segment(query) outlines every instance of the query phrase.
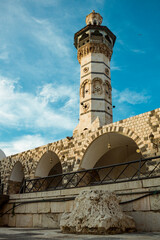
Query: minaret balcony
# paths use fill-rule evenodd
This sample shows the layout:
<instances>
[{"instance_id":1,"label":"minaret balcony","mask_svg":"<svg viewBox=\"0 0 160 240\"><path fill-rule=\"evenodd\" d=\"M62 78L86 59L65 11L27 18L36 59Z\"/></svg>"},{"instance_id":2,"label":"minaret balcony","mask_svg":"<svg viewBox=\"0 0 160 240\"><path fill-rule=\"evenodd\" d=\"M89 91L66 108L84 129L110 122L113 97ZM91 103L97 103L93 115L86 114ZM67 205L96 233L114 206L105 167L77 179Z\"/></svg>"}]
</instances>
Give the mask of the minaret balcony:
<instances>
[{"instance_id":1,"label":"minaret balcony","mask_svg":"<svg viewBox=\"0 0 160 240\"><path fill-rule=\"evenodd\" d=\"M112 48L112 44L108 42L110 41L106 40L106 38L102 36L94 36L88 37L90 36L86 37L85 39L79 41L78 48L82 47L83 46L88 43L103 43L108 46L111 50Z\"/></svg>"}]
</instances>

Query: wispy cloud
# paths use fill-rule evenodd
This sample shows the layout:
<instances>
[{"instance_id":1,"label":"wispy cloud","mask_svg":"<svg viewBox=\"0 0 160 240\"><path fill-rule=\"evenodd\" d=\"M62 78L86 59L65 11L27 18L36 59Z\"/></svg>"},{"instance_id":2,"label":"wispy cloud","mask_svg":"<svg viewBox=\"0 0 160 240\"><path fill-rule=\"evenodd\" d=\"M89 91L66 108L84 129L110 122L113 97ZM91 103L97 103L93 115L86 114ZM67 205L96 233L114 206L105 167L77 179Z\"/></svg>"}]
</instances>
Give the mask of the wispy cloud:
<instances>
[{"instance_id":1,"label":"wispy cloud","mask_svg":"<svg viewBox=\"0 0 160 240\"><path fill-rule=\"evenodd\" d=\"M99 4L103 4L102 5L104 4L104 0L97 0L95 1Z\"/></svg>"},{"instance_id":2,"label":"wispy cloud","mask_svg":"<svg viewBox=\"0 0 160 240\"><path fill-rule=\"evenodd\" d=\"M114 108L113 111L114 121L118 121L122 119L128 118L133 116L136 114L137 110L139 104L144 104L148 103L151 97L144 91L140 92L137 92L133 90L127 89L121 90L123 91L118 91L118 90L113 88L113 92L112 90L113 96L113 102L116 106L115 110Z\"/></svg>"},{"instance_id":3,"label":"wispy cloud","mask_svg":"<svg viewBox=\"0 0 160 240\"><path fill-rule=\"evenodd\" d=\"M38 135L25 135L20 137L16 137L16 138L9 142L0 142L0 145L4 152L6 156L12 155L26 150L32 149L39 146L46 144L48 139L43 138L40 134L36 134Z\"/></svg>"},{"instance_id":4,"label":"wispy cloud","mask_svg":"<svg viewBox=\"0 0 160 240\"><path fill-rule=\"evenodd\" d=\"M122 90L124 91L119 91L115 89L113 89L113 99L119 102L120 103L128 103L132 105L140 104L143 103L147 103L147 102L150 98L151 97L147 95L145 91L139 92L133 91L128 89Z\"/></svg>"},{"instance_id":5,"label":"wispy cloud","mask_svg":"<svg viewBox=\"0 0 160 240\"><path fill-rule=\"evenodd\" d=\"M112 71L121 71L122 69L122 67L117 65L116 65L114 61L111 61L111 65L110 66Z\"/></svg>"},{"instance_id":6,"label":"wispy cloud","mask_svg":"<svg viewBox=\"0 0 160 240\"><path fill-rule=\"evenodd\" d=\"M119 66L111 66L111 70L114 71L121 71L121 67Z\"/></svg>"},{"instance_id":7,"label":"wispy cloud","mask_svg":"<svg viewBox=\"0 0 160 240\"><path fill-rule=\"evenodd\" d=\"M144 50L138 49L131 49L132 52L141 54L145 54L146 52Z\"/></svg>"},{"instance_id":8,"label":"wispy cloud","mask_svg":"<svg viewBox=\"0 0 160 240\"><path fill-rule=\"evenodd\" d=\"M43 86L36 91L35 95L27 92L23 92L23 89L19 87L17 80L8 79L1 76L0 79L0 122L1 126L5 126L10 128L14 128L23 129L23 128L30 129L38 129L40 130L50 128L59 128L68 130L72 130L75 123L75 114L73 110L78 104L77 96L75 95L74 91L71 86L57 87L51 84ZM64 110L68 104L72 114L67 114L67 111ZM73 102L72 109L69 103ZM61 105L57 104L58 101L61 101Z\"/></svg>"},{"instance_id":9,"label":"wispy cloud","mask_svg":"<svg viewBox=\"0 0 160 240\"><path fill-rule=\"evenodd\" d=\"M48 22L50 21L46 19L42 19L32 18L33 22L32 24L32 28L33 30L31 31L33 35L39 42L39 43L43 44L52 52L60 57L60 56L65 57L69 57L70 49L71 51L69 44L66 39L63 32L61 32L61 30L56 27L55 28L55 24Z\"/></svg>"},{"instance_id":10,"label":"wispy cloud","mask_svg":"<svg viewBox=\"0 0 160 240\"><path fill-rule=\"evenodd\" d=\"M0 47L0 60L1 60L5 61L9 59L9 50L8 52L7 47L8 46L4 45Z\"/></svg>"},{"instance_id":11,"label":"wispy cloud","mask_svg":"<svg viewBox=\"0 0 160 240\"><path fill-rule=\"evenodd\" d=\"M6 61L10 61L10 73L14 72L20 72L24 76L28 75L28 76L36 78L37 77L41 77L45 71L49 71L54 75L53 68L59 64L64 67L69 64L72 65L73 63L72 54L74 50L72 43L68 35L59 25L58 19L54 18L54 20L48 16L44 16L40 18L34 16L34 14L25 7L25 4L18 1L13 2L11 1L5 1L8 3L1 3L0 26L1 32L3 32L0 37L0 60ZM2 46L4 46L2 50Z\"/></svg>"}]
</instances>

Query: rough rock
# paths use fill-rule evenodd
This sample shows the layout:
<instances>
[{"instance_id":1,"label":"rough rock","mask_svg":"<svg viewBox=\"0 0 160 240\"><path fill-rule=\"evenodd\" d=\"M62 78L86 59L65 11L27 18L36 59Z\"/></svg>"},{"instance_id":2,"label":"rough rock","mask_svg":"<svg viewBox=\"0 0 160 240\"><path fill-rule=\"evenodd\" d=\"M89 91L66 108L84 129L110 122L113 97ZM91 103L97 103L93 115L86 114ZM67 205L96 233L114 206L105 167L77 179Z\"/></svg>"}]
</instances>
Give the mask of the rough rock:
<instances>
[{"instance_id":1,"label":"rough rock","mask_svg":"<svg viewBox=\"0 0 160 240\"><path fill-rule=\"evenodd\" d=\"M83 191L76 197L75 202L75 207L71 213L64 213L61 218L60 225L61 230L65 233L100 234L113 234L127 232L135 231L135 223L132 217L128 216L123 213L119 204L119 200L117 196L112 192L105 191L101 190L91 190L89 191Z\"/></svg>"}]
</instances>

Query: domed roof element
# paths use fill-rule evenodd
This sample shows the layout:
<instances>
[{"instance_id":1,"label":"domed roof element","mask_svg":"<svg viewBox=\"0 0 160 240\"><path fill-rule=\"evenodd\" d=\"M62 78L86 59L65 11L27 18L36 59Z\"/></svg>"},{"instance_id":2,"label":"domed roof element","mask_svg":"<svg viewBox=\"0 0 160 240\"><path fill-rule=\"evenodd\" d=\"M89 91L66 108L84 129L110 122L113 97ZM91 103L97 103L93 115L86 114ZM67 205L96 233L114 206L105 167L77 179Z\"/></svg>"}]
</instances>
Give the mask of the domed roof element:
<instances>
[{"instance_id":1,"label":"domed roof element","mask_svg":"<svg viewBox=\"0 0 160 240\"><path fill-rule=\"evenodd\" d=\"M86 25L101 25L103 19L101 15L98 13L97 13L93 10L90 14L86 16Z\"/></svg>"},{"instance_id":2,"label":"domed roof element","mask_svg":"<svg viewBox=\"0 0 160 240\"><path fill-rule=\"evenodd\" d=\"M0 160L3 160L1 159L6 158L6 156L4 152L0 149Z\"/></svg>"}]
</instances>

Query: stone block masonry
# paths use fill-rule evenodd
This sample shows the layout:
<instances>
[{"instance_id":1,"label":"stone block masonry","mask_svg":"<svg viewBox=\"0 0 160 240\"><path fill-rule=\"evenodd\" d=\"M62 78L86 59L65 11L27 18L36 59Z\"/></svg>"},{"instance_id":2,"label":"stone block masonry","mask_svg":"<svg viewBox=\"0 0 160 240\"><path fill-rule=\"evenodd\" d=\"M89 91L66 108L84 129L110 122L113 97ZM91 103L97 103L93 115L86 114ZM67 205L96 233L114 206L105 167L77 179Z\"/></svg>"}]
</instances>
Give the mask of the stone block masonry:
<instances>
[{"instance_id":1,"label":"stone block masonry","mask_svg":"<svg viewBox=\"0 0 160 240\"><path fill-rule=\"evenodd\" d=\"M3 159L0 163L0 169L2 178L2 182L5 186L5 192L7 192L8 185L10 180L12 181L10 177L16 163L19 162L21 163L24 174L24 179L30 179L36 177L35 173L38 165L44 155L49 151L53 152L57 155L62 167L62 173L68 172L75 171L79 169L83 161L84 155L86 154L87 150L92 143L98 138L105 134L112 133L117 133L121 135L126 136L133 140L137 145L143 157L149 157L158 154L157 149L155 149L149 138L150 133L154 134L155 139L160 139L160 108L132 117L116 122L109 124L94 130L86 130L79 134L74 134L73 137L63 139L37 148L13 155ZM9 187L13 189L13 182L12 183L12 187ZM99 151L99 149L96 150Z\"/></svg>"},{"instance_id":2,"label":"stone block masonry","mask_svg":"<svg viewBox=\"0 0 160 240\"><path fill-rule=\"evenodd\" d=\"M160 178L156 178L151 180L149 179L141 180L132 182L128 182L111 184L81 188L52 191L34 193L24 194L14 194L10 195L10 199L8 203L2 208L0 212L4 213L11 209L8 213L3 215L0 219L0 226L21 227L31 227L40 228L45 227L54 229L60 227L60 221L61 217L64 212L71 213L76 205L74 200L64 201L64 198L75 197L79 195L83 191L91 191L89 190L98 191L105 191L114 192L120 198L120 202L127 202L124 204L120 204L123 211L126 215L132 216L136 224L136 229L139 231L153 231L157 232L160 231L160 195L158 192L160 189L159 184ZM148 196L144 196L151 191L155 193ZM21 204L13 210L12 209L13 206L18 204L21 203ZM131 200L139 198L140 197L142 198L138 200L130 201ZM43 201L45 198L45 204Z\"/></svg>"}]
</instances>

